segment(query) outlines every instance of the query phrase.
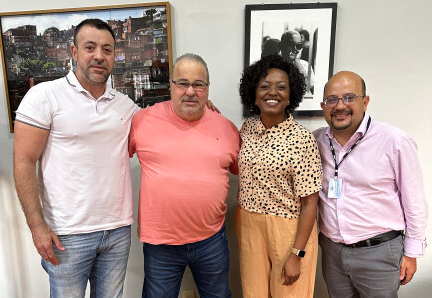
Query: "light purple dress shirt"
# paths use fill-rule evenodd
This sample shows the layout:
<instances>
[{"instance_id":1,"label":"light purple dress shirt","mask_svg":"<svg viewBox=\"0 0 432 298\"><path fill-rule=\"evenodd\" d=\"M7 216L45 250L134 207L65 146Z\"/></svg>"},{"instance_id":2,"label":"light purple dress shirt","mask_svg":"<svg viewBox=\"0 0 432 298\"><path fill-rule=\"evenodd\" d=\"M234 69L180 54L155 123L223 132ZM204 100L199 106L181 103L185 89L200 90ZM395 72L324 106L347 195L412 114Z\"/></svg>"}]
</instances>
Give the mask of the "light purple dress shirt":
<instances>
[{"instance_id":1,"label":"light purple dress shirt","mask_svg":"<svg viewBox=\"0 0 432 298\"><path fill-rule=\"evenodd\" d=\"M341 198L328 198L329 179L334 179L335 173L335 166L330 147L329 138L331 138L338 162L358 139L365 134L369 115L365 114L363 121L357 131L343 147L337 142L330 127L320 128L313 133L317 141L321 155L324 176L322 189L319 194L319 225L321 232L333 241L349 244L355 243L392 230L405 230L404 255L417 258L423 256L426 245L425 237L428 212L424 189L422 174L417 154L417 148L414 140L403 131L391 125L372 119L370 126L364 138L343 161L339 166L339 176L342 180Z\"/></svg>"}]
</instances>

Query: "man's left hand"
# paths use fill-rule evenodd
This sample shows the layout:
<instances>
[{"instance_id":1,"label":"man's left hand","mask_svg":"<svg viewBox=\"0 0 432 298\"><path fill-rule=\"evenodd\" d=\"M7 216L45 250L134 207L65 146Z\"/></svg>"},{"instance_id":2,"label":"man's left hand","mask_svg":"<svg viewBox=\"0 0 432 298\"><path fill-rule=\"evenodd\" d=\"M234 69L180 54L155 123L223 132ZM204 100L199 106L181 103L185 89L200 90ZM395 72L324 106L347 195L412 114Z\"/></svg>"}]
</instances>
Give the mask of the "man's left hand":
<instances>
[{"instance_id":1,"label":"man's left hand","mask_svg":"<svg viewBox=\"0 0 432 298\"><path fill-rule=\"evenodd\" d=\"M404 285L410 282L413 277L415 272L416 272L417 267L416 258L406 257L408 256L403 256L401 265L400 274L400 281L401 285Z\"/></svg>"}]
</instances>

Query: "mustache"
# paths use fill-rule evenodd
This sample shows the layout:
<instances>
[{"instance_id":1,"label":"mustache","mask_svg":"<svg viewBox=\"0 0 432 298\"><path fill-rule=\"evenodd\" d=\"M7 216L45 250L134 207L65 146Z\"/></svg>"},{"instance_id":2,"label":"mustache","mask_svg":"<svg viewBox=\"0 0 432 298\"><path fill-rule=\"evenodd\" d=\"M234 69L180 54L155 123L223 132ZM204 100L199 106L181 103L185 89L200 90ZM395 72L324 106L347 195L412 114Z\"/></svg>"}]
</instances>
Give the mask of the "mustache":
<instances>
[{"instance_id":1,"label":"mustache","mask_svg":"<svg viewBox=\"0 0 432 298\"><path fill-rule=\"evenodd\" d=\"M180 99L183 101L198 101L198 98L194 96L189 96L185 95Z\"/></svg>"},{"instance_id":2,"label":"mustache","mask_svg":"<svg viewBox=\"0 0 432 298\"><path fill-rule=\"evenodd\" d=\"M94 61L90 63L89 67L96 66L100 67L101 66L105 68L107 68L105 63L102 61Z\"/></svg>"},{"instance_id":3,"label":"mustache","mask_svg":"<svg viewBox=\"0 0 432 298\"><path fill-rule=\"evenodd\" d=\"M335 111L331 113L331 116L338 115L352 115L353 111L352 113L352 110L344 110L342 111Z\"/></svg>"}]
</instances>

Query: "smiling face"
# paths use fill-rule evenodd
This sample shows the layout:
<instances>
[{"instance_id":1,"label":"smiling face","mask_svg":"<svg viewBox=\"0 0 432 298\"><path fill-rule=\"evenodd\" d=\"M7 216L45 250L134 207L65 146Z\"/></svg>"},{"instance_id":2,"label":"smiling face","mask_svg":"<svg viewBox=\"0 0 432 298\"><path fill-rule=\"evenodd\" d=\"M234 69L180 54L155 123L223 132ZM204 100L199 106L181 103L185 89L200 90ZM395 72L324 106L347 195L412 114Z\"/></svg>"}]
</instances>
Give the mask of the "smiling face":
<instances>
[{"instance_id":1,"label":"smiling face","mask_svg":"<svg viewBox=\"0 0 432 298\"><path fill-rule=\"evenodd\" d=\"M204 116L206 104L208 100L208 88L201 90L196 90L191 86L185 90L180 89L172 82L170 83L171 97L174 111L178 116L187 121L195 121ZM177 63L174 69L172 81L186 81L191 83L196 82L202 82L207 83L207 76L205 67L199 62L187 59L183 59Z\"/></svg>"},{"instance_id":2,"label":"smiling face","mask_svg":"<svg viewBox=\"0 0 432 298\"><path fill-rule=\"evenodd\" d=\"M72 56L77 64L75 74L78 80L83 87L88 90L93 89L98 86L104 88L109 76L111 73L114 65L115 57L115 50L114 48L115 42L109 31L105 30L100 30L92 26L84 25L78 33L76 40L77 45L71 45Z\"/></svg>"},{"instance_id":3,"label":"smiling face","mask_svg":"<svg viewBox=\"0 0 432 298\"><path fill-rule=\"evenodd\" d=\"M362 121L365 110L366 111L369 100L369 96L362 96L364 91L363 90L362 82L360 76L352 72L345 71L335 74L327 83L325 89L324 98L331 96L341 97L345 94L353 93L360 96L357 99L349 105L344 104L340 99L335 107L325 107L324 103L320 103L324 112L324 116L327 122L332 127L334 134L345 134L349 137L353 135L360 125Z\"/></svg>"},{"instance_id":4,"label":"smiling face","mask_svg":"<svg viewBox=\"0 0 432 298\"><path fill-rule=\"evenodd\" d=\"M275 68L271 68L266 76L261 78L256 89L256 104L260 110L260 115L264 125L267 127L273 126L284 121L286 118L286 108L289 104L289 98L290 92L288 75L285 71Z\"/></svg>"}]
</instances>

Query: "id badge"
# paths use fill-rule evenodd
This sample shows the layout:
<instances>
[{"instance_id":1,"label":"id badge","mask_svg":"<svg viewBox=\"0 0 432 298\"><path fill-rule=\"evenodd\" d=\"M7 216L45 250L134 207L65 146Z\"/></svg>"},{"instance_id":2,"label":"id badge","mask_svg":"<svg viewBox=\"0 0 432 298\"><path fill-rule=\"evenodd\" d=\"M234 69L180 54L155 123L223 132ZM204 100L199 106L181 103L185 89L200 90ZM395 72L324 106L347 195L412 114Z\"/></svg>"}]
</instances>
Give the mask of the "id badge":
<instances>
[{"instance_id":1,"label":"id badge","mask_svg":"<svg viewBox=\"0 0 432 298\"><path fill-rule=\"evenodd\" d=\"M328 195L329 198L334 198L338 199L341 197L341 193L342 179L340 178L336 179L334 178L329 180Z\"/></svg>"}]
</instances>

